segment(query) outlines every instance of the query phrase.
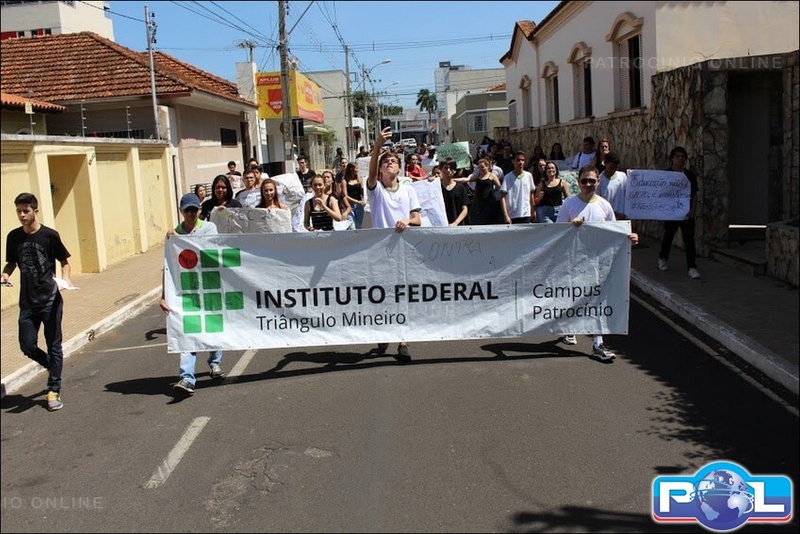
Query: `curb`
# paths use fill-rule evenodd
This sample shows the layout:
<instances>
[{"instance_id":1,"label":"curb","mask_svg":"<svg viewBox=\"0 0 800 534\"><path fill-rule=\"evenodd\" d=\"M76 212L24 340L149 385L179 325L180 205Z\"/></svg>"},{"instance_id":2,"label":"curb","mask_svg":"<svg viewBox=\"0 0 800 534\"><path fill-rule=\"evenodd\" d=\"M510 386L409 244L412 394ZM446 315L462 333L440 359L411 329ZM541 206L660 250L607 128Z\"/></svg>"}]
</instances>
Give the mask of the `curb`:
<instances>
[{"instance_id":1,"label":"curb","mask_svg":"<svg viewBox=\"0 0 800 534\"><path fill-rule=\"evenodd\" d=\"M800 390L798 366L790 363L769 349L723 322L711 316L701 309L671 292L663 286L654 282L634 269L631 269L631 283L688 322L709 335L733 353L797 395Z\"/></svg>"},{"instance_id":2,"label":"curb","mask_svg":"<svg viewBox=\"0 0 800 534\"><path fill-rule=\"evenodd\" d=\"M113 313L63 343L64 360L66 360L72 353L77 351L100 335L118 326L125 320L138 314L156 298L162 293L160 286L149 291ZM31 362L3 378L0 387L0 398L4 398L8 394L15 391L27 383L45 369L36 362Z\"/></svg>"}]
</instances>

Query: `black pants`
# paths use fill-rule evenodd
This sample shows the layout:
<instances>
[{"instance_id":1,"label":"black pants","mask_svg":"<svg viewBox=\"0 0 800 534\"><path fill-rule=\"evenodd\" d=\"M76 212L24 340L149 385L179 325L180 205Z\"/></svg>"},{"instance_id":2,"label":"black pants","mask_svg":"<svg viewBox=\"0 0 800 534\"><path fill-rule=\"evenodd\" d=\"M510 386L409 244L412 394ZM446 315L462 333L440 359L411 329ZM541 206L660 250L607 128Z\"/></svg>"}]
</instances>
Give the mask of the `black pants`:
<instances>
[{"instance_id":1,"label":"black pants","mask_svg":"<svg viewBox=\"0 0 800 534\"><path fill-rule=\"evenodd\" d=\"M28 357L49 370L49 376L47 385L49 391L60 392L63 360L62 341L62 331L63 301L60 292L56 292L53 299L42 308L20 308L19 321L19 340L21 351ZM38 336L39 330L42 325L44 326L44 335L47 348L47 353L38 347Z\"/></svg>"},{"instance_id":2,"label":"black pants","mask_svg":"<svg viewBox=\"0 0 800 534\"><path fill-rule=\"evenodd\" d=\"M682 234L685 250L687 269L696 268L695 231L695 218L691 218L680 221L664 221L664 235L662 239L659 258L664 260L668 260L673 240L678 229L680 229Z\"/></svg>"}]
</instances>

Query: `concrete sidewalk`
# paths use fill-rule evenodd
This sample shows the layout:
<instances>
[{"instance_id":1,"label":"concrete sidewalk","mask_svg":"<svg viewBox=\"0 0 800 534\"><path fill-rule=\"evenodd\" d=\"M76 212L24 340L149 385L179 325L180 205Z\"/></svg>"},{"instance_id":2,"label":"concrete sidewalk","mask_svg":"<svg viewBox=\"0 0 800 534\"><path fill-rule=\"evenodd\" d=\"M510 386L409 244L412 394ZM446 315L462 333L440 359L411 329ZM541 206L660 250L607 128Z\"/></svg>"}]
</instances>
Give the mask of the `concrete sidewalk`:
<instances>
[{"instance_id":1,"label":"concrete sidewalk","mask_svg":"<svg viewBox=\"0 0 800 534\"><path fill-rule=\"evenodd\" d=\"M734 267L705 258L697 258L702 278L694 281L687 276L683 251L674 247L670 257L671 270L663 272L657 269L658 241L643 238L642 245L632 251L631 285L651 296L661 304L704 332L794 393L798 395L798 361L800 353L800 306L797 290L770 278L753 276ZM69 356L97 336L122 323L156 301L160 296L163 247L159 245L146 252L113 266L103 273L74 275L71 279L81 290L64 293L65 309L63 324L65 358ZM2 396L14 391L45 370L21 354L17 339L18 307L2 310L2 356L1 360Z\"/></svg>"}]
</instances>

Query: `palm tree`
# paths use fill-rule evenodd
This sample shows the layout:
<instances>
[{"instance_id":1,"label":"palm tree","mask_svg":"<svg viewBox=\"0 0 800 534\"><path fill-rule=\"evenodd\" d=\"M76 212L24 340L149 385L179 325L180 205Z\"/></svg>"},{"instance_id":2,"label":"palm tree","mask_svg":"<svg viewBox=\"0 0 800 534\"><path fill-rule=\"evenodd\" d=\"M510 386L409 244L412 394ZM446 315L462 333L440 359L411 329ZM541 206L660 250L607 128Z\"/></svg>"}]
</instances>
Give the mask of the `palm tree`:
<instances>
[{"instance_id":1,"label":"palm tree","mask_svg":"<svg viewBox=\"0 0 800 534\"><path fill-rule=\"evenodd\" d=\"M436 95L427 89L420 89L417 96L416 105L418 105L421 111L427 111L429 118L429 126L432 122L432 114L436 112L438 108Z\"/></svg>"}]
</instances>

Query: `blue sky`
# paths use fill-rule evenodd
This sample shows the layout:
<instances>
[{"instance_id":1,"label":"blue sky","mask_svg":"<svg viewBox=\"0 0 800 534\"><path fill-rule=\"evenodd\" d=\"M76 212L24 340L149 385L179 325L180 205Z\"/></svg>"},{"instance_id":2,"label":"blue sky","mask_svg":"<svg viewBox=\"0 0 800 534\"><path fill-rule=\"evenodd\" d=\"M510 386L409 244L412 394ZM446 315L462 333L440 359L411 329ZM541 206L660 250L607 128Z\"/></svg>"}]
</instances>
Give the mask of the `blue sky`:
<instances>
[{"instance_id":1,"label":"blue sky","mask_svg":"<svg viewBox=\"0 0 800 534\"><path fill-rule=\"evenodd\" d=\"M364 64L368 69L388 59L392 62L372 69L375 91L386 93L383 102L415 107L416 95L422 87L434 91L434 72L440 61L450 61L454 65L466 65L476 69L501 68L499 58L509 49L511 33L517 20L540 21L559 3L555 1L429 2L349 2L291 1L286 30L293 29L289 39L290 55L298 57L300 71L345 70L344 52L341 39L353 50L350 61L351 74ZM157 49L231 81L235 79L235 63L249 60L249 50L236 46L247 40L259 43L252 56L261 71L280 70L279 56L275 46L278 35L277 1L242 2L236 1L213 2L111 1L108 16L113 20L115 40L120 44L137 51L146 51L145 6L154 14L157 25Z\"/></svg>"}]
</instances>

